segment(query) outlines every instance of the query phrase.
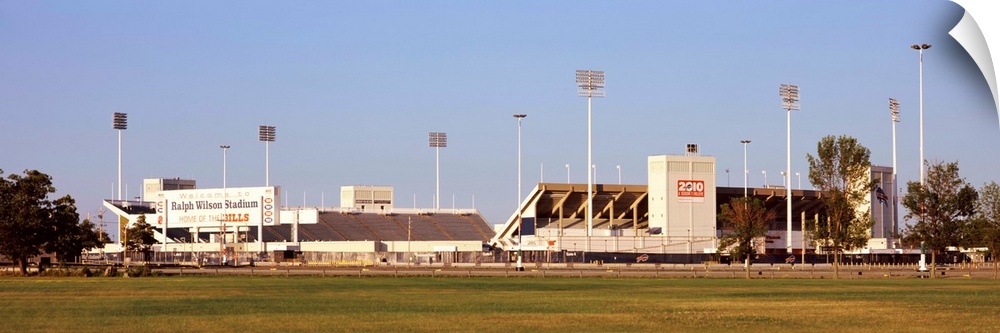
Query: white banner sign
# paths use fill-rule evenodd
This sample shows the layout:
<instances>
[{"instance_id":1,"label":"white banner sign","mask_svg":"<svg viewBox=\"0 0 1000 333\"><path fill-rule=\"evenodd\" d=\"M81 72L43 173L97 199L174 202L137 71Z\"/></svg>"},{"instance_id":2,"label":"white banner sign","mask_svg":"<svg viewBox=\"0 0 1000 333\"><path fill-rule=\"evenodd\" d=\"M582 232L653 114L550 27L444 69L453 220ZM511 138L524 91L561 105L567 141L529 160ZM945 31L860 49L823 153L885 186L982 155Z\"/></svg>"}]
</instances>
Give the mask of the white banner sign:
<instances>
[{"instance_id":1,"label":"white banner sign","mask_svg":"<svg viewBox=\"0 0 1000 333\"><path fill-rule=\"evenodd\" d=\"M228 226L257 226L261 224L268 226L278 225L279 221L280 201L280 187L254 187L218 189L178 190L163 191L158 194L156 202L157 223L155 227L163 227L164 222L170 228L204 227L219 226L223 223Z\"/></svg>"},{"instance_id":2,"label":"white banner sign","mask_svg":"<svg viewBox=\"0 0 1000 333\"><path fill-rule=\"evenodd\" d=\"M705 196L705 182L701 180L677 180L677 196L679 202L704 202Z\"/></svg>"}]
</instances>

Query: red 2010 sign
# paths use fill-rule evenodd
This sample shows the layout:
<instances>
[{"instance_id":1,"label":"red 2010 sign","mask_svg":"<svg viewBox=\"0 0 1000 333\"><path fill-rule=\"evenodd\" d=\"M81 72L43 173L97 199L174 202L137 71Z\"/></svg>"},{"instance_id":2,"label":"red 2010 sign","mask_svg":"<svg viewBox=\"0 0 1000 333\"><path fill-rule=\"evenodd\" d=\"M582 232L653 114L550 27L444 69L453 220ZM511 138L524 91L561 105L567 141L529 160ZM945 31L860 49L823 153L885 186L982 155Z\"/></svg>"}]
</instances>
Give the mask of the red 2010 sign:
<instances>
[{"instance_id":1,"label":"red 2010 sign","mask_svg":"<svg viewBox=\"0 0 1000 333\"><path fill-rule=\"evenodd\" d=\"M704 202L705 192L705 183L701 180L677 180L677 194L679 202Z\"/></svg>"}]
</instances>

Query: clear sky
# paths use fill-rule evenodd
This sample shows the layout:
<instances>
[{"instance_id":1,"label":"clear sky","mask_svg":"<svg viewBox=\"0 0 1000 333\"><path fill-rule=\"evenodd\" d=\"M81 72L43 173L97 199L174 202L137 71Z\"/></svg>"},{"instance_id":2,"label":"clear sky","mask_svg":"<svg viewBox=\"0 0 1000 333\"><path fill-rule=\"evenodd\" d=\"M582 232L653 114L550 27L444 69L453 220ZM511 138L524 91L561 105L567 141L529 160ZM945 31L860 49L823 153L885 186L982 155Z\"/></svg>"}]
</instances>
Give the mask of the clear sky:
<instances>
[{"instance_id":1,"label":"clear sky","mask_svg":"<svg viewBox=\"0 0 1000 333\"><path fill-rule=\"evenodd\" d=\"M286 191L291 205L338 205L341 185L393 185L397 207L431 207L435 188L435 153L427 144L428 131L448 132L448 147L441 150L441 207L476 207L493 224L503 223L516 207L516 121L511 114L523 113L523 172L525 196L543 175L546 182L566 182L566 163L573 182L586 183L586 99L576 96L575 69L606 70L607 97L593 101L593 148L597 182L617 182L617 164L624 183L646 184L646 156L658 154L683 154L686 143L699 143L703 155L717 156L718 185L742 186L743 139L749 139L749 184L761 187L766 169L769 184L780 185L785 161L786 112L781 109L777 86L783 82L801 86L801 110L792 113L792 171L802 173L803 186L808 188L806 155L824 135L851 135L871 149L874 164L892 165L892 139L888 97L900 100L903 120L897 126L899 182L918 180L918 55L911 43L933 44L925 53L925 153L927 160L958 161L963 176L976 187L997 179L999 130L996 111L986 81L964 49L947 34L964 12L956 3L933 1L349 1L0 1L0 168L8 174L34 168L53 176L59 194L76 197L81 214L96 212L117 182L117 133L111 126L112 112L128 112L130 126L124 134L124 179L129 197L138 196L142 178L189 177L205 188L222 186L222 144L228 144L228 186L262 186L264 182L264 144L257 141L257 125L277 126L277 141L271 145L271 182Z\"/></svg>"}]
</instances>

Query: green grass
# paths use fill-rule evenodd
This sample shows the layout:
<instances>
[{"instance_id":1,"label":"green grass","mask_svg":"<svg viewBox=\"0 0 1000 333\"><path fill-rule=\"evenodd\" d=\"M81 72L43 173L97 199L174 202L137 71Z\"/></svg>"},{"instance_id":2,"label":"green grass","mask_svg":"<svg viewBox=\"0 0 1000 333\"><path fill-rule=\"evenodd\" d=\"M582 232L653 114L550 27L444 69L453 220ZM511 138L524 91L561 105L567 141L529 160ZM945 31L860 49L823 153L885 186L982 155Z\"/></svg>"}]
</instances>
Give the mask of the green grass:
<instances>
[{"instance_id":1,"label":"green grass","mask_svg":"<svg viewBox=\"0 0 1000 333\"><path fill-rule=\"evenodd\" d=\"M0 277L0 319L0 331L159 332L196 331L229 332L365 331L502 332L600 331L801 332L929 332L934 331L995 332L1000 325L1000 283L990 280L743 280L721 279L475 278L170 277L136 278L32 278Z\"/></svg>"}]
</instances>

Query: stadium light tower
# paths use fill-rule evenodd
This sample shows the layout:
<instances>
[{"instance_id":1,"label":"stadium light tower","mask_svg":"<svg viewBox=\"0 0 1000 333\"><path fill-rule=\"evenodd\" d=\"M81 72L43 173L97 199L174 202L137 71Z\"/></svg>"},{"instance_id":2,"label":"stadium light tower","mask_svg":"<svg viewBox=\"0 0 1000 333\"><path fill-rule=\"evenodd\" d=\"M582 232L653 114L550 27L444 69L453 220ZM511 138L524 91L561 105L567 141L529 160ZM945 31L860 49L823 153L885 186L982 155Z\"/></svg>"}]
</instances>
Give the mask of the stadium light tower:
<instances>
[{"instance_id":1,"label":"stadium light tower","mask_svg":"<svg viewBox=\"0 0 1000 333\"><path fill-rule=\"evenodd\" d=\"M429 147L436 149L436 187L435 206L435 210L441 209L440 208L440 148L447 147L447 135L443 132L429 132Z\"/></svg>"},{"instance_id":2,"label":"stadium light tower","mask_svg":"<svg viewBox=\"0 0 1000 333\"><path fill-rule=\"evenodd\" d=\"M127 113L115 112L113 116L113 128L118 131L118 193L117 200L122 201L122 131L127 129Z\"/></svg>"},{"instance_id":3,"label":"stadium light tower","mask_svg":"<svg viewBox=\"0 0 1000 333\"><path fill-rule=\"evenodd\" d=\"M588 159L587 166L593 166L592 155L592 98L597 97L604 97L605 79L604 71L588 70L576 70L576 80L579 96L588 98ZM593 201L593 176L589 169L587 182L588 186L587 204L586 208L587 216L587 238L586 251L590 252L590 239L593 229L593 209L592 205Z\"/></svg>"},{"instance_id":4,"label":"stadium light tower","mask_svg":"<svg viewBox=\"0 0 1000 333\"><path fill-rule=\"evenodd\" d=\"M893 162L892 185L892 202L893 206L891 210L891 215L894 233L896 230L896 218L897 208L896 199L898 194L897 191L897 167L896 144L896 125L900 120L899 102L894 98L890 98L889 103L892 125ZM894 242L890 242L890 246L893 246Z\"/></svg>"},{"instance_id":5,"label":"stadium light tower","mask_svg":"<svg viewBox=\"0 0 1000 333\"><path fill-rule=\"evenodd\" d=\"M744 146L744 197L748 197L748 175L749 171L747 167L747 147L750 142L751 144L751 140L742 140L740 141Z\"/></svg>"},{"instance_id":6,"label":"stadium light tower","mask_svg":"<svg viewBox=\"0 0 1000 333\"><path fill-rule=\"evenodd\" d=\"M782 105L787 114L787 145L786 168L782 173L784 184L786 188L786 212L787 228L786 247L787 253L792 254L792 248L791 236L792 230L792 206L791 183L791 139L790 132L791 124L790 119L792 110L799 110L799 88L797 85L781 84L779 88L779 94L782 100Z\"/></svg>"},{"instance_id":7,"label":"stadium light tower","mask_svg":"<svg viewBox=\"0 0 1000 333\"><path fill-rule=\"evenodd\" d=\"M524 269L522 263L523 251L522 249L523 245L522 241L523 229L522 211L520 206L521 200L521 148L521 134L522 120L528 115L524 114L514 114L513 116L517 119L518 131L518 162L517 185L517 204L516 208L518 213L518 255L516 269L518 271L523 271Z\"/></svg>"},{"instance_id":8,"label":"stadium light tower","mask_svg":"<svg viewBox=\"0 0 1000 333\"><path fill-rule=\"evenodd\" d=\"M260 125L259 128L259 141L265 142L265 186L269 186L269 143L275 142L276 136L276 131L274 126Z\"/></svg>"},{"instance_id":9,"label":"stadium light tower","mask_svg":"<svg viewBox=\"0 0 1000 333\"><path fill-rule=\"evenodd\" d=\"M924 153L923 108L924 105L923 100L923 50L931 48L931 44L923 44L919 45L915 44L910 47L913 49L918 50L919 54L919 110L920 114L919 116L920 138L919 143L920 141L920 182L922 186L925 185L925 166Z\"/></svg>"},{"instance_id":10,"label":"stadium light tower","mask_svg":"<svg viewBox=\"0 0 1000 333\"><path fill-rule=\"evenodd\" d=\"M265 186L269 186L269 144L275 141L276 137L276 131L274 126L264 125L259 125L259 141L265 142ZM262 228L263 230L263 220L262 218L258 226L257 240L258 242L259 252L264 252L262 239L263 235Z\"/></svg>"}]
</instances>

